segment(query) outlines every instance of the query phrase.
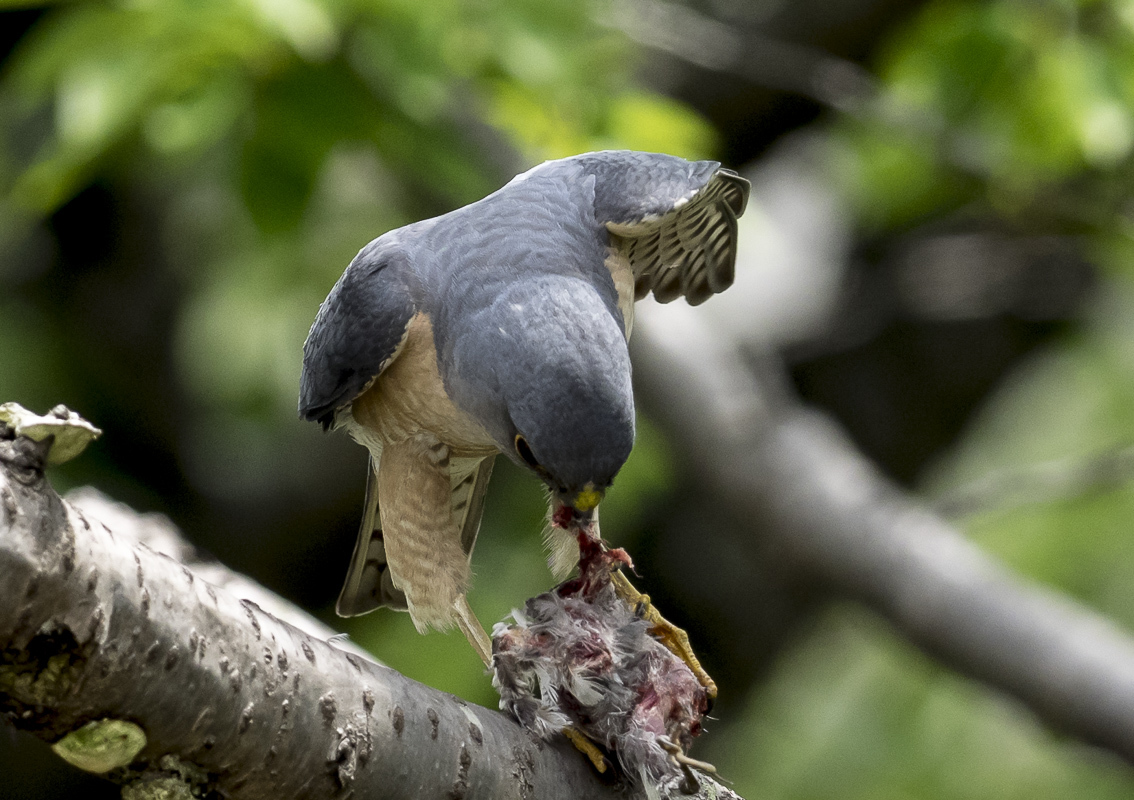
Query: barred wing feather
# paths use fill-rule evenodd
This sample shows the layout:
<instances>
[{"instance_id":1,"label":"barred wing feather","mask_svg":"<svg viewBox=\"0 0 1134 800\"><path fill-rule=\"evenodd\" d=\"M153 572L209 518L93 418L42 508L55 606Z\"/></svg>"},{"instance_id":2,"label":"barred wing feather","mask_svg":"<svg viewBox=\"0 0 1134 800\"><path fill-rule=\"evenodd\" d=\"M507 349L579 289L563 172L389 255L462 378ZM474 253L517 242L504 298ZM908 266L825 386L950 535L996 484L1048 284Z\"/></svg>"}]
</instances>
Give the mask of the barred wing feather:
<instances>
[{"instance_id":1,"label":"barred wing feather","mask_svg":"<svg viewBox=\"0 0 1134 800\"><path fill-rule=\"evenodd\" d=\"M729 169L717 170L706 184L697 191L677 202L668 213L648 217L632 222L608 222L606 226L611 235L612 244L629 260L635 279L635 299L641 299L652 291L658 302L667 303L683 295L691 305L697 305L729 287L734 280L737 239L737 218L743 214L748 199L749 182Z\"/></svg>"}]
</instances>

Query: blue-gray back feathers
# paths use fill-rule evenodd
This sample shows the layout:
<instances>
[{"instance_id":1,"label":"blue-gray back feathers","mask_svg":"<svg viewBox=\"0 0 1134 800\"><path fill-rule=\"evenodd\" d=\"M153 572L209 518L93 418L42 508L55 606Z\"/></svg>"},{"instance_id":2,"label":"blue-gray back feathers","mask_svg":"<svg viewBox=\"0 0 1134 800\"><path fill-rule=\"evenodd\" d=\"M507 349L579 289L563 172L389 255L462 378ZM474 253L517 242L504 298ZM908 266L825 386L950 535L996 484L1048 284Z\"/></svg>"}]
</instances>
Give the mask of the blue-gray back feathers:
<instances>
[{"instance_id":1,"label":"blue-gray back feathers","mask_svg":"<svg viewBox=\"0 0 1134 800\"><path fill-rule=\"evenodd\" d=\"M369 385L396 353L410 319L420 310L431 318L442 378L456 405L479 420L505 449L518 426L546 426L550 414L583 438L543 447L578 448L581 454L545 453L550 460L578 461L592 436L605 437L623 461L633 434L628 355L613 279L604 261L613 246L631 262L638 297L652 291L663 302L683 295L696 304L731 284L735 264L736 222L747 200L747 182L713 162L689 162L672 156L610 150L548 162L526 172L487 198L437 218L385 234L362 250L324 301L305 345L299 414L327 425ZM539 412L542 421L519 419Z\"/></svg>"}]
</instances>

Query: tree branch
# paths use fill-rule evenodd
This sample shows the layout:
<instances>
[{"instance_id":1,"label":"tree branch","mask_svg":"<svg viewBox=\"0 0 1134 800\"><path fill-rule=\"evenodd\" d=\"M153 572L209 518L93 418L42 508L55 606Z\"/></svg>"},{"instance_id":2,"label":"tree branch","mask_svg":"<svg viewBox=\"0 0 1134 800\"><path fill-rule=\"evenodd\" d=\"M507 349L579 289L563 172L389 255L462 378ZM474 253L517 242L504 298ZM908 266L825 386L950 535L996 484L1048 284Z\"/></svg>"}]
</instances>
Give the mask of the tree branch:
<instances>
[{"instance_id":1,"label":"tree branch","mask_svg":"<svg viewBox=\"0 0 1134 800\"><path fill-rule=\"evenodd\" d=\"M1009 571L878 473L827 417L792 403L777 403L755 378L735 345L710 328L693 310L676 306L644 309L636 326L635 378L645 398L665 398L649 408L676 437L692 467L736 520L773 520L746 540L753 550L767 541L799 570L861 600L885 616L908 637L954 668L1018 697L1048 723L1134 761L1134 639L1101 615Z\"/></svg>"},{"instance_id":2,"label":"tree branch","mask_svg":"<svg viewBox=\"0 0 1134 800\"><path fill-rule=\"evenodd\" d=\"M932 501L933 508L945 518L954 519L991 511L1002 512L1028 506L1073 500L1092 494L1116 490L1129 484L1134 476L1134 447L1121 446L1079 458L1064 458L1026 465L1011 469L996 470L973 481L946 489Z\"/></svg>"},{"instance_id":3,"label":"tree branch","mask_svg":"<svg viewBox=\"0 0 1134 800\"><path fill-rule=\"evenodd\" d=\"M87 486L70 491L65 498L66 503L89 523L102 525L113 532L116 537L133 545L142 545L156 553L166 556L190 569L195 576L216 588L223 589L237 599L252 601L262 610L317 639L327 640L337 648L379 664L373 655L312 615L246 576L201 553L185 539L169 518L162 514L154 513L141 514L122 503L115 501L93 487Z\"/></svg>"},{"instance_id":4,"label":"tree branch","mask_svg":"<svg viewBox=\"0 0 1134 800\"><path fill-rule=\"evenodd\" d=\"M319 623L275 597L275 610L314 630L308 633L202 579L197 571L138 542L154 533L118 508L116 532L106 522L116 515L87 495L75 506L60 500L41 473L49 444L16 437L0 427L0 701L0 708L20 727L52 742L72 761L126 784L132 798L156 797L172 784L198 792L215 791L232 798L322 797L385 798L608 798L625 796L618 786L605 785L567 741L536 742L510 718L432 689L325 641ZM139 742L120 758L112 745L99 749L88 745L94 735L131 741L137 731ZM703 781L699 797L720 788ZM677 793L676 787L662 787L662 797Z\"/></svg>"},{"instance_id":5,"label":"tree branch","mask_svg":"<svg viewBox=\"0 0 1134 800\"><path fill-rule=\"evenodd\" d=\"M834 56L820 49L763 34L756 30L742 32L689 6L664 0L614 0L598 20L639 43L703 68L732 74L768 89L796 94L840 111L856 111L877 92L872 75L852 61Z\"/></svg>"}]
</instances>

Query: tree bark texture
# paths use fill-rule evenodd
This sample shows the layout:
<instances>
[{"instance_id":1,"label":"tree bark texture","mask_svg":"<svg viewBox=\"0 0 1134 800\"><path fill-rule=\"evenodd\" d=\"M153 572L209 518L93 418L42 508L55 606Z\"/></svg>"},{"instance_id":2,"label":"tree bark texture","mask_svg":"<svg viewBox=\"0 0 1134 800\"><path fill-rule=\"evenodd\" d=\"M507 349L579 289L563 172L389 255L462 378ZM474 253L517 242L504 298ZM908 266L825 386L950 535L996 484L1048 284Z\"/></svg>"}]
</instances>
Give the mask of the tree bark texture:
<instances>
[{"instance_id":1,"label":"tree bark texture","mask_svg":"<svg viewBox=\"0 0 1134 800\"><path fill-rule=\"evenodd\" d=\"M253 602L203 580L193 569L138 542L138 531L116 532L81 507L92 508L89 495L76 507L58 498L41 472L47 444L9 436L0 438L0 708L21 728L53 742L91 722L109 719L135 723L145 732L145 746L130 763L107 774L127 786L123 796L151 797L144 788L176 782L183 790L235 798L608 798L625 796L622 788L604 782L567 741L536 742L510 718L417 683L362 656L278 619ZM303 614L279 600L282 615ZM716 787L703 780L699 794L705 796ZM662 787L663 797L678 789Z\"/></svg>"}]
</instances>

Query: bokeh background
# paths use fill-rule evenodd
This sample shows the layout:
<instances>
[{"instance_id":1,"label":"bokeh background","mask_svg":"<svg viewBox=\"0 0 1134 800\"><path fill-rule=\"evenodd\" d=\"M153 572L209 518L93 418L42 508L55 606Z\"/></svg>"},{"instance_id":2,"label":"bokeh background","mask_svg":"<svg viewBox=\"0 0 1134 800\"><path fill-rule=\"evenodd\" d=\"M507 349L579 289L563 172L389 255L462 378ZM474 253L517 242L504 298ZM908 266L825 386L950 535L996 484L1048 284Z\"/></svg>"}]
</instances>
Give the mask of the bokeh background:
<instances>
[{"instance_id":1,"label":"bokeh background","mask_svg":"<svg viewBox=\"0 0 1134 800\"><path fill-rule=\"evenodd\" d=\"M405 674L492 707L496 696L460 634L417 636L406 616L381 612L346 624L331 611L356 534L366 454L343 436L327 436L295 416L301 345L319 303L358 248L385 230L474 201L540 159L621 146L720 160L753 179L753 200L742 222L738 286L703 308L759 357L781 365L801 400L831 412L879 466L1015 568L1094 607L1120 624L1134 627L1134 4L1132 0L134 0L0 3L0 397L42 411L64 402L106 430L85 456L51 475L60 491L90 483L140 510L166 513L194 543L335 624ZM874 615L798 575L730 556L736 538L760 534L716 524L665 432L644 417L636 449L604 507L604 534L636 556L643 587L691 636L722 690L711 730L698 748L745 797L768 799L1134 798L1134 771L1122 761L1042 728L1020 704L944 670ZM498 465L475 559L474 609L489 624L550 584L539 540L545 513L540 488L508 464ZM117 790L64 767L42 744L0 722L0 797L115 797ZM763 612L738 628L721 609L757 592Z\"/></svg>"}]
</instances>

